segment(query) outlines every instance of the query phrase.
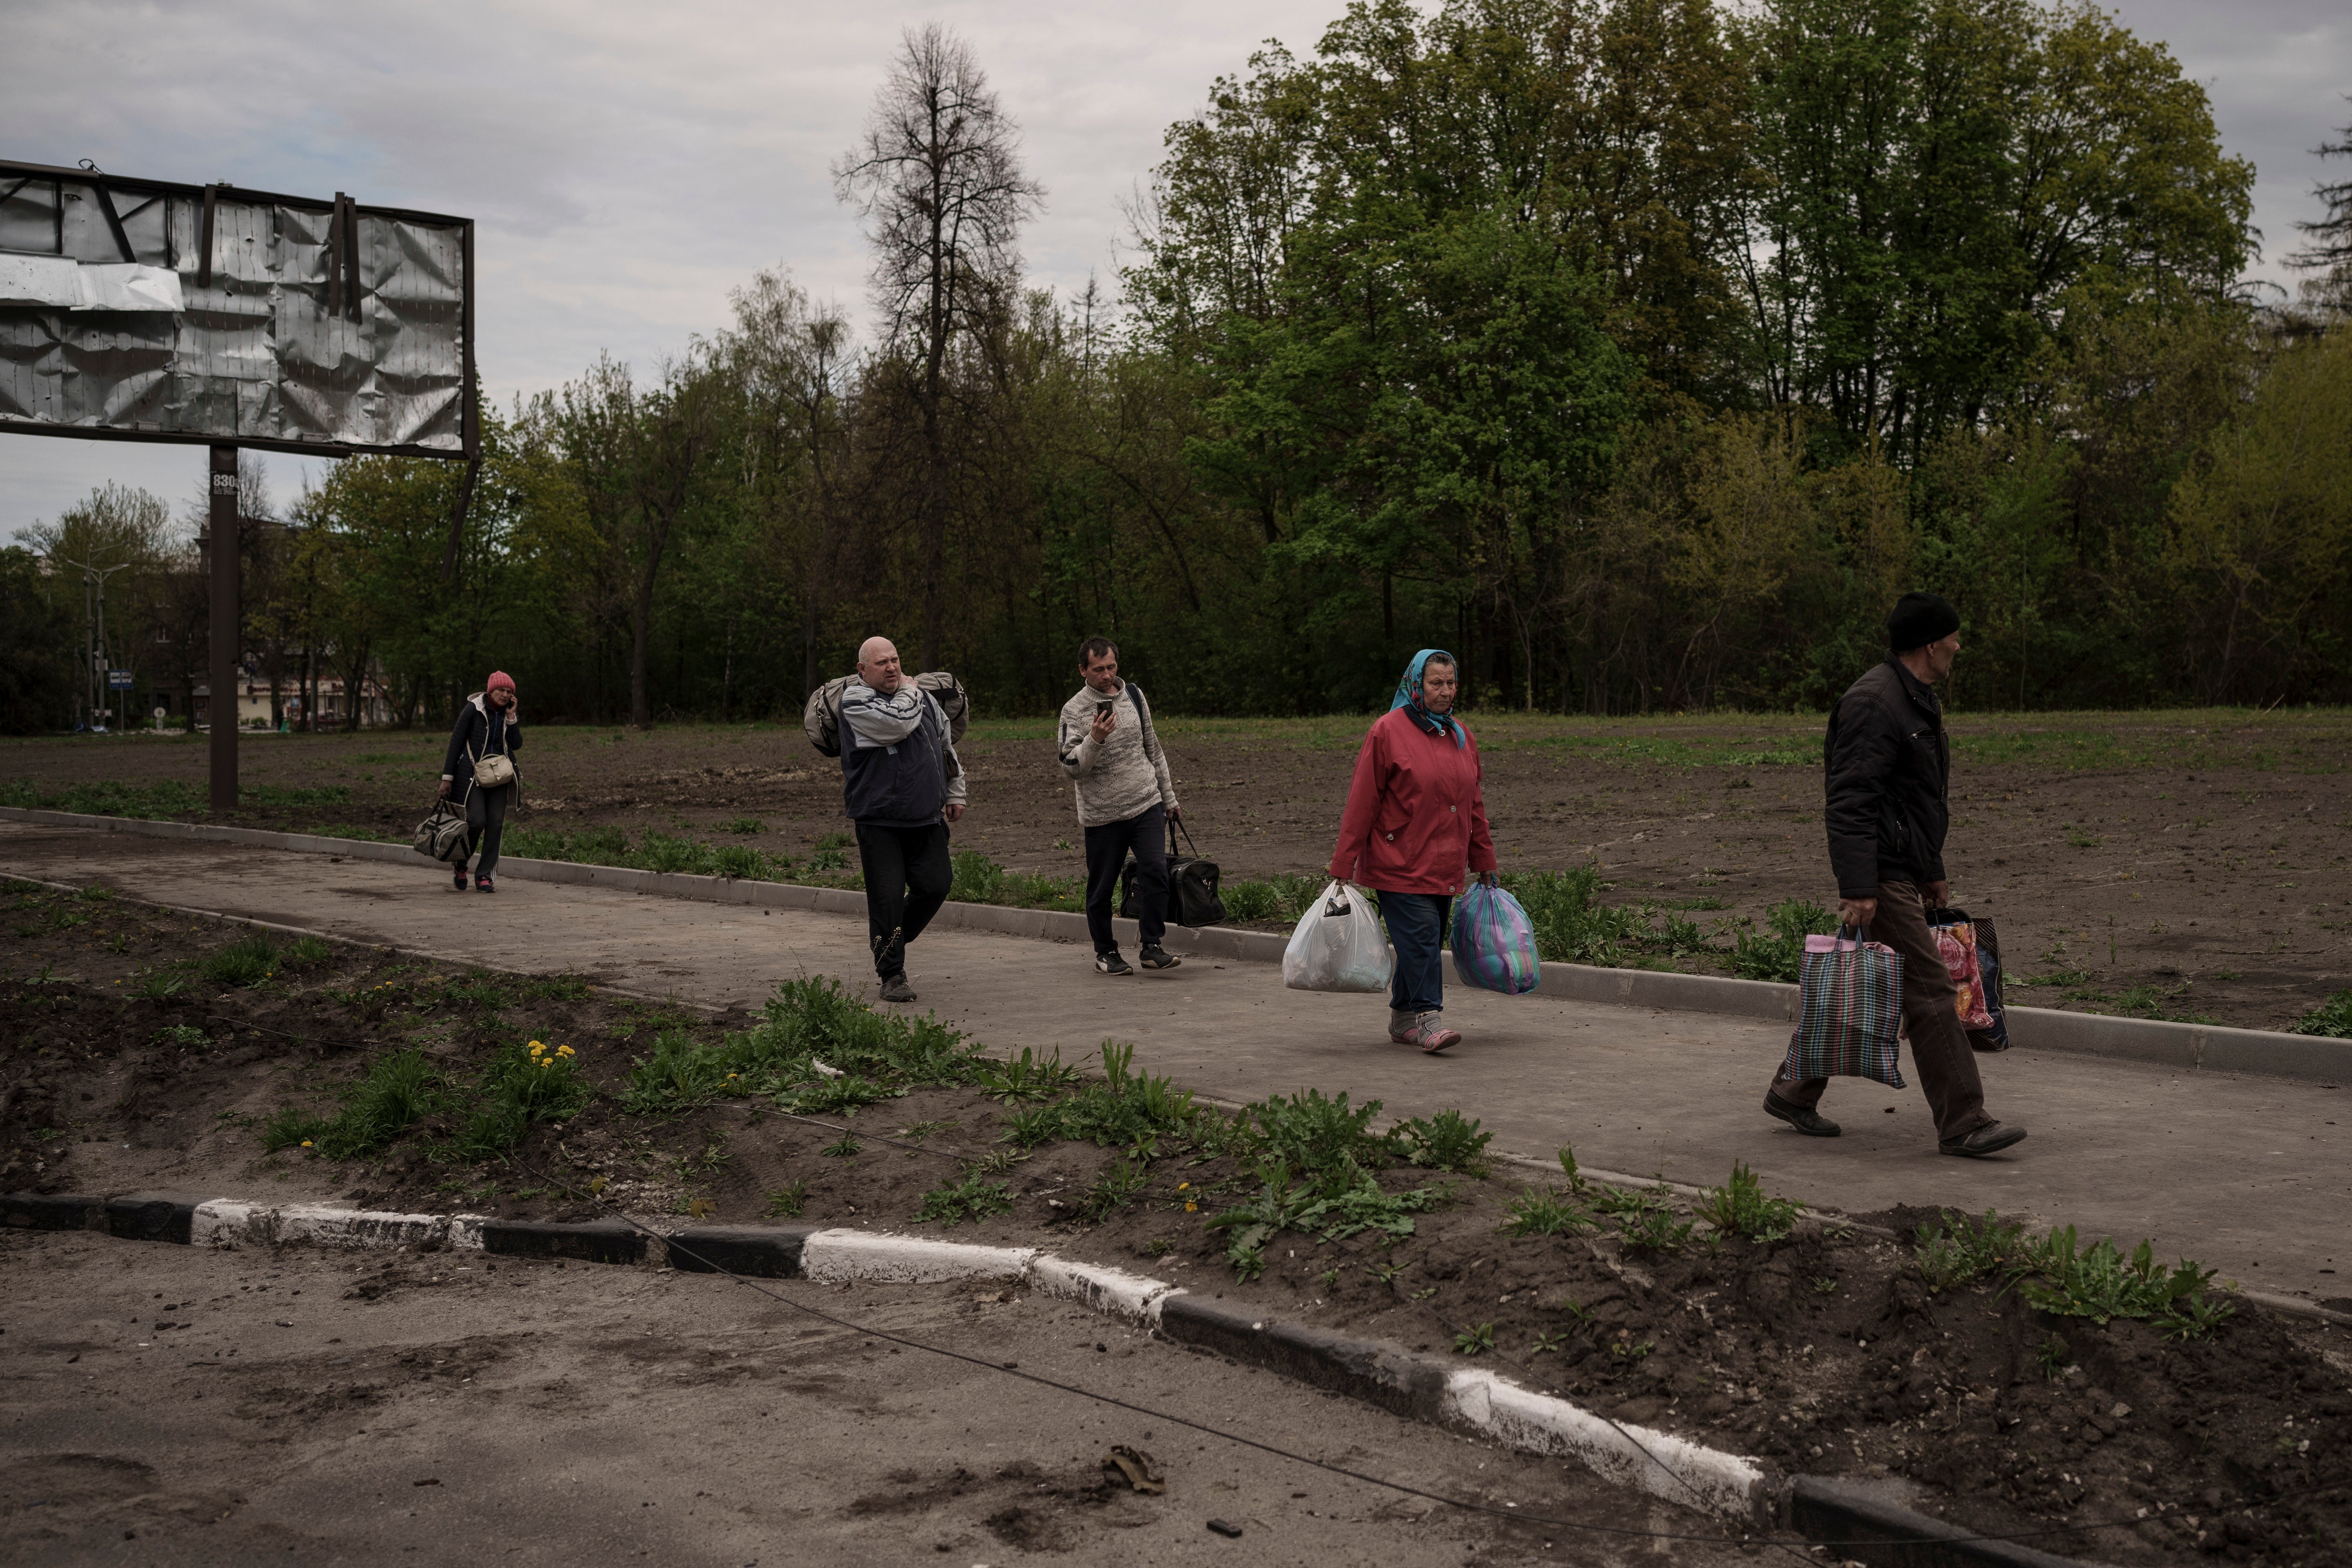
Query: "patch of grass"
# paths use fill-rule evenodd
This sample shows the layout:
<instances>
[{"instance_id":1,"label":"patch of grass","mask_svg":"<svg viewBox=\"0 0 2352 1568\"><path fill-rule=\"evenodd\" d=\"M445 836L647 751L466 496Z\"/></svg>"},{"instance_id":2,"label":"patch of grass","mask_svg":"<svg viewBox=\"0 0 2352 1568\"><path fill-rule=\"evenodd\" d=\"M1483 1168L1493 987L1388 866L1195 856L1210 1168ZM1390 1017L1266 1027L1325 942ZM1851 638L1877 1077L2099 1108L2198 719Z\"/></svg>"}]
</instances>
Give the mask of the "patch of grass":
<instances>
[{"instance_id":1,"label":"patch of grass","mask_svg":"<svg viewBox=\"0 0 2352 1568\"><path fill-rule=\"evenodd\" d=\"M200 1047L209 1044L210 1037L203 1028L187 1025L171 1025L158 1030L152 1037L155 1043L184 1047Z\"/></svg>"},{"instance_id":2,"label":"patch of grass","mask_svg":"<svg viewBox=\"0 0 2352 1568\"><path fill-rule=\"evenodd\" d=\"M256 932L205 958L200 963L201 972L214 983L224 986L243 988L261 984L274 975L280 961L278 951L266 935Z\"/></svg>"},{"instance_id":3,"label":"patch of grass","mask_svg":"<svg viewBox=\"0 0 2352 1568\"><path fill-rule=\"evenodd\" d=\"M879 1087L888 1095L924 1085L958 1085L974 1081L983 1064L960 1033L930 1018L912 1018L877 1012L828 976L785 982L769 1001L758 1026L714 1044L697 1044L681 1026L657 1034L653 1056L636 1060L622 1104L636 1115L683 1110L722 1097L783 1095L828 1081L818 1062Z\"/></svg>"},{"instance_id":4,"label":"patch of grass","mask_svg":"<svg viewBox=\"0 0 2352 1568\"><path fill-rule=\"evenodd\" d=\"M1494 1345L1495 1325L1490 1321L1471 1326L1454 1335L1454 1347L1457 1352L1466 1356L1474 1356L1493 1351Z\"/></svg>"},{"instance_id":5,"label":"patch of grass","mask_svg":"<svg viewBox=\"0 0 2352 1568\"><path fill-rule=\"evenodd\" d=\"M44 809L79 814L160 819L167 819L203 814L207 810L207 798L195 788L176 780L140 785L114 782L60 784L22 779L0 785L0 805L27 809Z\"/></svg>"},{"instance_id":6,"label":"patch of grass","mask_svg":"<svg viewBox=\"0 0 2352 1568\"><path fill-rule=\"evenodd\" d=\"M1612 966L1622 965L1648 935L1646 918L1640 910L1601 903L1599 896L1604 885L1599 868L1590 865L1559 871L1507 874L1501 883L1525 907L1534 931L1539 957L1548 961Z\"/></svg>"},{"instance_id":7,"label":"patch of grass","mask_svg":"<svg viewBox=\"0 0 2352 1568\"><path fill-rule=\"evenodd\" d=\"M1024 908L1035 908L1074 911L1083 908L1083 886L1076 879L1010 872L979 851L963 851L953 858L953 879L949 896L951 900Z\"/></svg>"},{"instance_id":8,"label":"patch of grass","mask_svg":"<svg viewBox=\"0 0 2352 1568\"><path fill-rule=\"evenodd\" d=\"M719 830L739 835L756 835L764 831L764 823L759 818L751 816L737 816L719 825Z\"/></svg>"},{"instance_id":9,"label":"patch of grass","mask_svg":"<svg viewBox=\"0 0 2352 1568\"><path fill-rule=\"evenodd\" d=\"M1738 1235L1752 1242L1765 1243L1789 1236L1804 1207L1793 1200L1766 1197L1760 1181L1744 1162L1737 1162L1727 1185L1704 1190L1699 1213L1720 1231Z\"/></svg>"},{"instance_id":10,"label":"patch of grass","mask_svg":"<svg viewBox=\"0 0 2352 1568\"><path fill-rule=\"evenodd\" d=\"M2127 1256L2109 1237L2083 1247L2074 1226L2052 1230L2042 1241L2025 1243L2020 1270L2019 1291L2030 1304L2056 1315L2086 1317L2102 1325L2117 1317L2155 1320L2158 1327L2185 1339L2205 1333L2235 1313L2233 1306L2205 1303L2201 1293L2217 1271L2181 1258L2169 1271L2156 1264L2152 1243L2144 1240Z\"/></svg>"},{"instance_id":11,"label":"patch of grass","mask_svg":"<svg viewBox=\"0 0 2352 1568\"><path fill-rule=\"evenodd\" d=\"M1147 1163L1138 1160L1122 1160L1104 1171L1077 1205L1077 1217L1087 1223L1097 1223L1114 1210L1130 1205L1150 1186Z\"/></svg>"},{"instance_id":12,"label":"patch of grass","mask_svg":"<svg viewBox=\"0 0 2352 1568\"><path fill-rule=\"evenodd\" d=\"M1057 1047L1050 1058L1036 1056L1025 1046L1018 1057L997 1062L982 1061L975 1068L975 1080L985 1094L1005 1103L1049 1100L1064 1094L1077 1082L1080 1075L1076 1068L1062 1063Z\"/></svg>"},{"instance_id":13,"label":"patch of grass","mask_svg":"<svg viewBox=\"0 0 2352 1568\"><path fill-rule=\"evenodd\" d=\"M1517 1237L1552 1236L1565 1233L1573 1234L1597 1227L1597 1222L1570 1196L1551 1188L1524 1191L1507 1205L1507 1217L1500 1227L1503 1234Z\"/></svg>"},{"instance_id":14,"label":"patch of grass","mask_svg":"<svg viewBox=\"0 0 2352 1568\"><path fill-rule=\"evenodd\" d=\"M283 951L282 961L290 965L308 967L325 963L332 958L334 950L329 942L318 936L306 934L298 938Z\"/></svg>"},{"instance_id":15,"label":"patch of grass","mask_svg":"<svg viewBox=\"0 0 2352 1568\"><path fill-rule=\"evenodd\" d=\"M854 1158L862 1152L862 1145L853 1134L845 1133L836 1142L819 1151L820 1156L838 1158Z\"/></svg>"},{"instance_id":16,"label":"patch of grass","mask_svg":"<svg viewBox=\"0 0 2352 1568\"><path fill-rule=\"evenodd\" d=\"M1759 934L1750 926L1736 933L1730 963L1736 974L1748 979L1796 983L1801 979L1801 957L1808 935L1834 933L1838 927L1833 914L1816 900L1790 899L1773 905L1767 912L1764 931Z\"/></svg>"},{"instance_id":17,"label":"patch of grass","mask_svg":"<svg viewBox=\"0 0 2352 1568\"><path fill-rule=\"evenodd\" d=\"M584 977L569 974L528 979L521 984L521 991L526 997L535 1000L566 1002L585 1000L593 989Z\"/></svg>"},{"instance_id":18,"label":"patch of grass","mask_svg":"<svg viewBox=\"0 0 2352 1568\"><path fill-rule=\"evenodd\" d=\"M768 1191L764 1195L766 1201L765 1215L770 1218L800 1216L803 1212L809 1194L809 1184L804 1180L794 1180L782 1188Z\"/></svg>"},{"instance_id":19,"label":"patch of grass","mask_svg":"<svg viewBox=\"0 0 2352 1568\"><path fill-rule=\"evenodd\" d=\"M1487 1168L1482 1157L1494 1134L1481 1131L1478 1120L1465 1121L1458 1110L1445 1110L1431 1119L1411 1119L1396 1130L1395 1137L1410 1163L1425 1168L1478 1177L1485 1176Z\"/></svg>"},{"instance_id":20,"label":"patch of grass","mask_svg":"<svg viewBox=\"0 0 2352 1568\"><path fill-rule=\"evenodd\" d=\"M445 1103L441 1074L418 1048L412 1047L377 1058L343 1094L341 1108L332 1118L320 1118L290 1109L282 1110L263 1127L262 1143L268 1152L296 1145L312 1147L320 1156L340 1161L377 1154Z\"/></svg>"},{"instance_id":21,"label":"patch of grass","mask_svg":"<svg viewBox=\"0 0 2352 1568\"><path fill-rule=\"evenodd\" d=\"M594 1094L572 1049L535 1040L509 1045L496 1054L485 1067L474 1087L473 1104L456 1138L456 1148L466 1157L476 1160L497 1157L519 1144L534 1123L564 1121L584 1110Z\"/></svg>"},{"instance_id":22,"label":"patch of grass","mask_svg":"<svg viewBox=\"0 0 2352 1568\"><path fill-rule=\"evenodd\" d=\"M1922 1223L1915 1233L1914 1257L1922 1277L1933 1290L1954 1289L2010 1267L2021 1257L2022 1225L2001 1220L1991 1208L1979 1221L1952 1210L1943 1210L1940 1222Z\"/></svg>"},{"instance_id":23,"label":"patch of grass","mask_svg":"<svg viewBox=\"0 0 2352 1568\"><path fill-rule=\"evenodd\" d=\"M1385 1163L1394 1148L1389 1141L1372 1134L1368 1127L1383 1107L1379 1100L1351 1108L1347 1090L1328 1099L1310 1088L1288 1098L1277 1095L1244 1107L1237 1119L1247 1121L1253 1145L1260 1156L1314 1182L1334 1178L1349 1184L1363 1165Z\"/></svg>"},{"instance_id":24,"label":"patch of grass","mask_svg":"<svg viewBox=\"0 0 2352 1568\"><path fill-rule=\"evenodd\" d=\"M903 1095L907 1091L881 1084L858 1075L845 1073L838 1077L821 1077L815 1081L778 1099L779 1107L800 1115L855 1115L861 1108Z\"/></svg>"},{"instance_id":25,"label":"patch of grass","mask_svg":"<svg viewBox=\"0 0 2352 1568\"><path fill-rule=\"evenodd\" d=\"M238 808L308 809L349 803L350 790L347 785L284 786L261 784L240 784L238 791Z\"/></svg>"},{"instance_id":26,"label":"patch of grass","mask_svg":"<svg viewBox=\"0 0 2352 1568\"><path fill-rule=\"evenodd\" d=\"M142 999L161 1002L169 1002L181 999L187 989L188 982L184 978L155 970L141 976L130 989L133 996Z\"/></svg>"},{"instance_id":27,"label":"patch of grass","mask_svg":"<svg viewBox=\"0 0 2352 1568\"><path fill-rule=\"evenodd\" d=\"M1001 1181L990 1181L977 1174L967 1174L959 1181L944 1184L925 1193L914 1219L934 1221L952 1227L967 1219L975 1221L1009 1211L1013 1205L1008 1184Z\"/></svg>"},{"instance_id":28,"label":"patch of grass","mask_svg":"<svg viewBox=\"0 0 2352 1568\"><path fill-rule=\"evenodd\" d=\"M2318 1006L2305 1014L2287 1032L2297 1034L2335 1037L2352 1037L2352 991L2341 991L2332 994Z\"/></svg>"},{"instance_id":29,"label":"patch of grass","mask_svg":"<svg viewBox=\"0 0 2352 1568\"><path fill-rule=\"evenodd\" d=\"M1228 1230L1227 1258L1242 1279L1255 1279L1265 1271L1264 1247L1272 1237L1285 1229L1319 1235L1326 1241L1343 1240L1370 1229L1392 1242L1412 1235L1415 1225L1412 1215L1436 1207L1444 1194L1426 1187L1396 1194L1386 1193L1370 1174L1357 1171L1352 1184L1295 1182L1289 1170L1278 1163L1259 1166L1260 1192L1253 1198L1210 1219L1210 1228Z\"/></svg>"},{"instance_id":30,"label":"patch of grass","mask_svg":"<svg viewBox=\"0 0 2352 1568\"><path fill-rule=\"evenodd\" d=\"M1678 1253L1687 1242L1694 1228L1693 1221L1677 1220L1671 1209L1661 1208L1647 1209L1637 1218L1623 1223L1621 1228L1621 1238L1626 1247L1662 1255Z\"/></svg>"}]
</instances>

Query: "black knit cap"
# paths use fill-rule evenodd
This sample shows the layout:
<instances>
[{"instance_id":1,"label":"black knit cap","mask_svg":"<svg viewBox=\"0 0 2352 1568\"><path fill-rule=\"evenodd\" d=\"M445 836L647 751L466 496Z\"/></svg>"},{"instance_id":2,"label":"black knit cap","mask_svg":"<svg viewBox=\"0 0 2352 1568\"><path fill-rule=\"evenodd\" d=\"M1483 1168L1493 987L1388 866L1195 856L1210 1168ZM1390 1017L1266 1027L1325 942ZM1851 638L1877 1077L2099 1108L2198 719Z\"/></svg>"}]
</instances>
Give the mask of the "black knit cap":
<instances>
[{"instance_id":1,"label":"black knit cap","mask_svg":"<svg viewBox=\"0 0 2352 1568\"><path fill-rule=\"evenodd\" d=\"M1933 594L1912 592L1902 596L1887 619L1890 649L1898 653L1918 649L1958 631L1961 620L1957 610L1947 599Z\"/></svg>"}]
</instances>

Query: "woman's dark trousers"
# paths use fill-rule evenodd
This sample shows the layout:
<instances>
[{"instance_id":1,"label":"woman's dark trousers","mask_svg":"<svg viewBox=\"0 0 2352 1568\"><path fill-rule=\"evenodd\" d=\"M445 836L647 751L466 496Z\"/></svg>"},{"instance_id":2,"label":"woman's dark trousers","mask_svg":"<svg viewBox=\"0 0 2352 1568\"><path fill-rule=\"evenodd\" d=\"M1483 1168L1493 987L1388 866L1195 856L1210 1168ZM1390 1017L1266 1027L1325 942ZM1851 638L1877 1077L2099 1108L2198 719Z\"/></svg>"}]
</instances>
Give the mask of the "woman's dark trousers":
<instances>
[{"instance_id":1,"label":"woman's dark trousers","mask_svg":"<svg viewBox=\"0 0 2352 1568\"><path fill-rule=\"evenodd\" d=\"M493 788L472 787L465 804L468 827L467 856L471 857L478 847L480 858L474 868L478 877L492 877L499 858L504 821L516 787L511 783Z\"/></svg>"},{"instance_id":2,"label":"woman's dark trousers","mask_svg":"<svg viewBox=\"0 0 2352 1568\"><path fill-rule=\"evenodd\" d=\"M886 980L905 972L906 946L919 936L946 900L952 880L949 829L943 822L922 827L897 827L859 822L855 824L869 913L869 934L878 976Z\"/></svg>"},{"instance_id":3,"label":"woman's dark trousers","mask_svg":"<svg viewBox=\"0 0 2352 1568\"><path fill-rule=\"evenodd\" d=\"M1156 804L1132 818L1085 828L1087 882L1085 913L1097 953L1115 952L1118 944L1112 922L1115 896L1130 849L1138 865L1135 901L1140 944L1148 948L1162 944L1169 884L1166 851L1166 816L1164 804Z\"/></svg>"},{"instance_id":4,"label":"woman's dark trousers","mask_svg":"<svg viewBox=\"0 0 2352 1568\"><path fill-rule=\"evenodd\" d=\"M1391 991L1391 1010L1401 1014L1419 1014L1443 1010L1442 952L1452 900L1451 895L1375 890L1381 913L1395 952Z\"/></svg>"}]
</instances>

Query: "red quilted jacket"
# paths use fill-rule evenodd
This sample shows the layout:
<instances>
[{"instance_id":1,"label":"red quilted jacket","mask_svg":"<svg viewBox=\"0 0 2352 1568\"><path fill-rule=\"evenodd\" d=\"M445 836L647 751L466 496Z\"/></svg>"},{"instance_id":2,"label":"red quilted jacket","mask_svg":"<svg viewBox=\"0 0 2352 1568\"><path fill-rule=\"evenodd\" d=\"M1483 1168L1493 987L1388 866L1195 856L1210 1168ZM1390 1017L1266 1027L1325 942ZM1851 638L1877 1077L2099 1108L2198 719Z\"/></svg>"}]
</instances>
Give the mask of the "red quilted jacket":
<instances>
[{"instance_id":1,"label":"red quilted jacket","mask_svg":"<svg viewBox=\"0 0 2352 1568\"><path fill-rule=\"evenodd\" d=\"M1393 709L1372 725L1359 754L1328 874L1377 891L1458 893L1465 863L1474 873L1496 869L1496 859L1481 790L1482 770L1475 740L1428 733L1402 709Z\"/></svg>"}]
</instances>

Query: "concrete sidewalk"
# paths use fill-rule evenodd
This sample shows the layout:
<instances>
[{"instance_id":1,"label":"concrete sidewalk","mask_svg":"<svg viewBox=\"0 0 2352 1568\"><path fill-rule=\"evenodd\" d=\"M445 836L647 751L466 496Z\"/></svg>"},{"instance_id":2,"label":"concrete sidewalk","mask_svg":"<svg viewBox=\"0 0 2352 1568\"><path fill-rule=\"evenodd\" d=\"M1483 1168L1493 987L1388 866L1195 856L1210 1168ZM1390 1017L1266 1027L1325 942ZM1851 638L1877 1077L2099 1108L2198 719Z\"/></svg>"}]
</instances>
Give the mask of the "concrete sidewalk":
<instances>
[{"instance_id":1,"label":"concrete sidewalk","mask_svg":"<svg viewBox=\"0 0 2352 1568\"><path fill-rule=\"evenodd\" d=\"M1989 1208L2192 1256L2255 1289L2326 1300L2352 1296L2338 1269L2352 1272L2352 1094L2342 1088L2021 1049L1981 1060L1993 1113L2033 1130L2010 1158L1971 1163L1938 1156L1922 1099L1860 1080L1836 1085L1823 1109L1847 1128L1838 1141L1802 1139L1761 1114L1762 1090L1786 1045L1786 1024L1451 988L1447 1014L1468 1040L1447 1058L1430 1059L1386 1042L1384 998L1289 993L1268 965L1194 959L1172 973L1115 982L1093 975L1083 947L978 931L935 930L916 944L909 967L921 1004L998 1051L1030 1047L1083 1058L1108 1037L1135 1042L1139 1063L1218 1100L1240 1100L1310 1087L1381 1100L1400 1116L1458 1107L1496 1133L1496 1148L1546 1159L1565 1141L1587 1165L1712 1185L1745 1159L1774 1192L1860 1215L1902 1205ZM443 869L147 839L0 821L0 872L73 883L106 882L137 897L520 969L572 971L701 1003L757 1005L781 979L821 972L871 982L862 921L509 880L495 897L451 893Z\"/></svg>"}]
</instances>

